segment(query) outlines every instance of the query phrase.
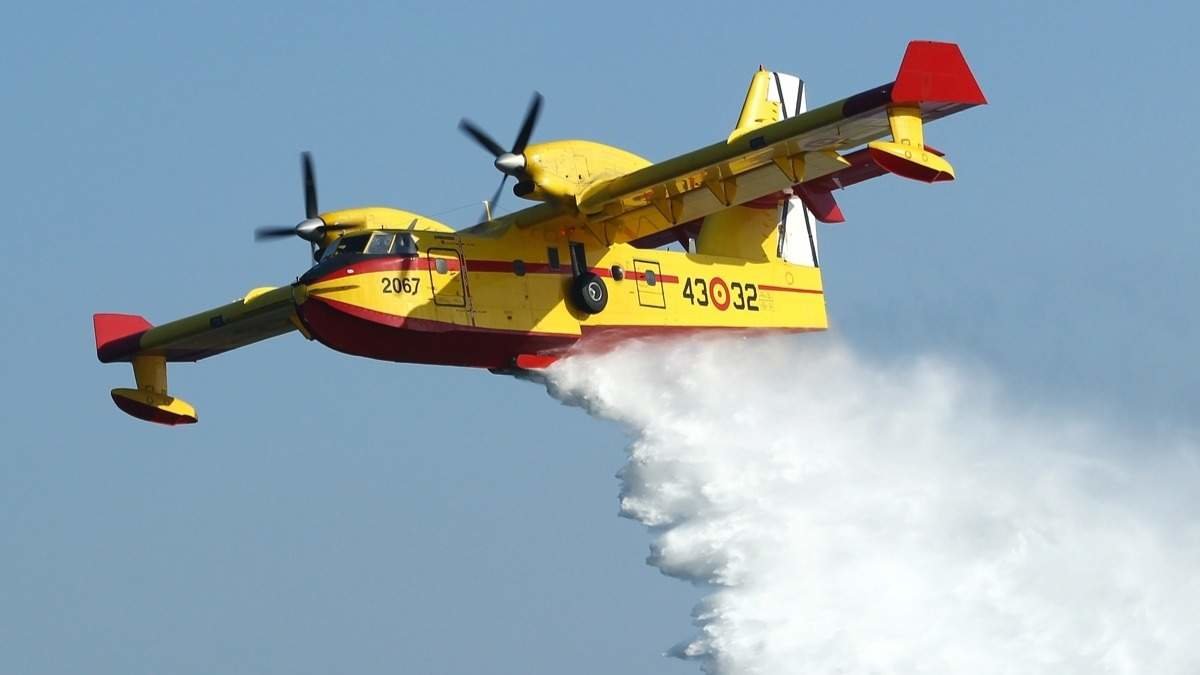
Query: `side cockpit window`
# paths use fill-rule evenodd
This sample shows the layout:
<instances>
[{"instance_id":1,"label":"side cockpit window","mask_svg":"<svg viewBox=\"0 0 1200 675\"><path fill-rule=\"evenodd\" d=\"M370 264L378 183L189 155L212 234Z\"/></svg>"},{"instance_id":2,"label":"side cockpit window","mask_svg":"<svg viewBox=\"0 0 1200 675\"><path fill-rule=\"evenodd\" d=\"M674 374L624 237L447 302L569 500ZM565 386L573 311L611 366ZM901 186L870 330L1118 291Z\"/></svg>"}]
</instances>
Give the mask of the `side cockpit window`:
<instances>
[{"instance_id":1,"label":"side cockpit window","mask_svg":"<svg viewBox=\"0 0 1200 675\"><path fill-rule=\"evenodd\" d=\"M367 234L363 235L343 236L337 240L327 248L321 259L325 260L342 254L360 253L364 250L371 235Z\"/></svg>"},{"instance_id":2,"label":"side cockpit window","mask_svg":"<svg viewBox=\"0 0 1200 675\"><path fill-rule=\"evenodd\" d=\"M391 253L394 240L396 236L395 233L387 232L379 232L373 234L365 250L366 254L383 255Z\"/></svg>"},{"instance_id":3,"label":"side cockpit window","mask_svg":"<svg viewBox=\"0 0 1200 675\"><path fill-rule=\"evenodd\" d=\"M418 248L415 240L412 234L407 232L397 233L396 236L393 254L408 257L414 257L418 255Z\"/></svg>"}]
</instances>

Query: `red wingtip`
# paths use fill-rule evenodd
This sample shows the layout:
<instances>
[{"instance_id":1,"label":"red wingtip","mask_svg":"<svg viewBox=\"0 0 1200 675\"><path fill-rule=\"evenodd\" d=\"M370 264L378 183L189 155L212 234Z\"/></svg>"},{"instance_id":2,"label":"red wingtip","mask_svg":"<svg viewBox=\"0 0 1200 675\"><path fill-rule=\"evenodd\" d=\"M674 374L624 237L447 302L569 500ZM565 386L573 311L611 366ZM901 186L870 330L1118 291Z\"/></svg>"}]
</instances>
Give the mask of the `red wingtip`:
<instances>
[{"instance_id":1,"label":"red wingtip","mask_svg":"<svg viewBox=\"0 0 1200 675\"><path fill-rule=\"evenodd\" d=\"M122 356L136 351L141 334L153 327L145 318L136 315L105 313L93 314L95 341L98 358L103 362L110 362L116 360Z\"/></svg>"},{"instance_id":2,"label":"red wingtip","mask_svg":"<svg viewBox=\"0 0 1200 675\"><path fill-rule=\"evenodd\" d=\"M957 44L927 41L911 41L906 51L892 91L892 102L897 103L911 103L932 102L980 105L987 102Z\"/></svg>"}]
</instances>

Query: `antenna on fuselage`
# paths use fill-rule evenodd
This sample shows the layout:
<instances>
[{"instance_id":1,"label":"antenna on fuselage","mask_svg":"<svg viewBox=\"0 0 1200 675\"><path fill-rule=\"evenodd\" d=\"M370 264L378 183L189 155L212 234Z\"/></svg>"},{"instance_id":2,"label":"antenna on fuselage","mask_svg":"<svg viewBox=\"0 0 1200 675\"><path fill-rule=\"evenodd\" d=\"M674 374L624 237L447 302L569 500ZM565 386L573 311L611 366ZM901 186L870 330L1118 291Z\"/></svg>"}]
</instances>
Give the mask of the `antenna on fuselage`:
<instances>
[{"instance_id":1,"label":"antenna on fuselage","mask_svg":"<svg viewBox=\"0 0 1200 675\"><path fill-rule=\"evenodd\" d=\"M489 222L493 219L490 203L489 205L489 200L483 200L482 204L483 204L485 220Z\"/></svg>"}]
</instances>

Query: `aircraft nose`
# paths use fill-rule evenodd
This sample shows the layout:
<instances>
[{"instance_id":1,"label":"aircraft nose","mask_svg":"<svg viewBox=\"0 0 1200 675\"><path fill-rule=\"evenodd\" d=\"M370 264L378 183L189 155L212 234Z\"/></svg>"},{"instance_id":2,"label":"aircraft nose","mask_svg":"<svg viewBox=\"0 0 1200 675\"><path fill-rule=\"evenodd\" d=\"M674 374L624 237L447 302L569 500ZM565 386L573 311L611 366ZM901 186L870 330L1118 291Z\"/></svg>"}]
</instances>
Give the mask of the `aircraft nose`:
<instances>
[{"instance_id":1,"label":"aircraft nose","mask_svg":"<svg viewBox=\"0 0 1200 675\"><path fill-rule=\"evenodd\" d=\"M318 263L307 270L299 277L296 283L297 286L303 286L310 285L329 272L331 265Z\"/></svg>"}]
</instances>

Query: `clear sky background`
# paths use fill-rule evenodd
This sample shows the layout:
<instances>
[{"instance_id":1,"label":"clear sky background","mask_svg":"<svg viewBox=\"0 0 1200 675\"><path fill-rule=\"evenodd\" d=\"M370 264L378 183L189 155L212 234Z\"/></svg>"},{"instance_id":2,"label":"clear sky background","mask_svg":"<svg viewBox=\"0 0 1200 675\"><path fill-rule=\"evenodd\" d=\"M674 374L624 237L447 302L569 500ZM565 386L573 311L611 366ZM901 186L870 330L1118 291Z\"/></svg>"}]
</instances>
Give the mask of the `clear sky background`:
<instances>
[{"instance_id":1,"label":"clear sky background","mask_svg":"<svg viewBox=\"0 0 1200 675\"><path fill-rule=\"evenodd\" d=\"M137 422L114 409L107 390L133 382L128 367L96 363L90 320L92 311L132 311L159 322L232 300L254 286L287 283L305 268L307 249L300 240L254 245L255 226L295 223L303 214L297 154L315 152L322 209L384 203L435 216L464 227L499 180L489 157L454 128L468 114L502 140L514 134L533 88L547 96L536 140L588 137L660 160L725 137L735 120L751 75L759 63L804 77L812 106L892 80L908 39L959 41L991 104L930 126L927 138L956 165L959 181L937 187L884 178L838 194L849 222L820 231L833 336L879 358L905 360L931 351L982 366L1031 403L1093 411L1135 429L1195 429L1200 402L1196 129L1197 15L1187 3L755 3L740 11L734 3L376 4L369 3L8 3L0 12L0 194L6 215L0 412L0 673L285 673L370 672L691 673L696 668L659 655L690 632L685 616L700 592L645 567L646 535L614 514L622 431L558 405L537 386L474 371L379 363L340 355L292 335L171 372L171 390L195 404L203 421L191 429L165 429Z\"/></svg>"}]
</instances>

